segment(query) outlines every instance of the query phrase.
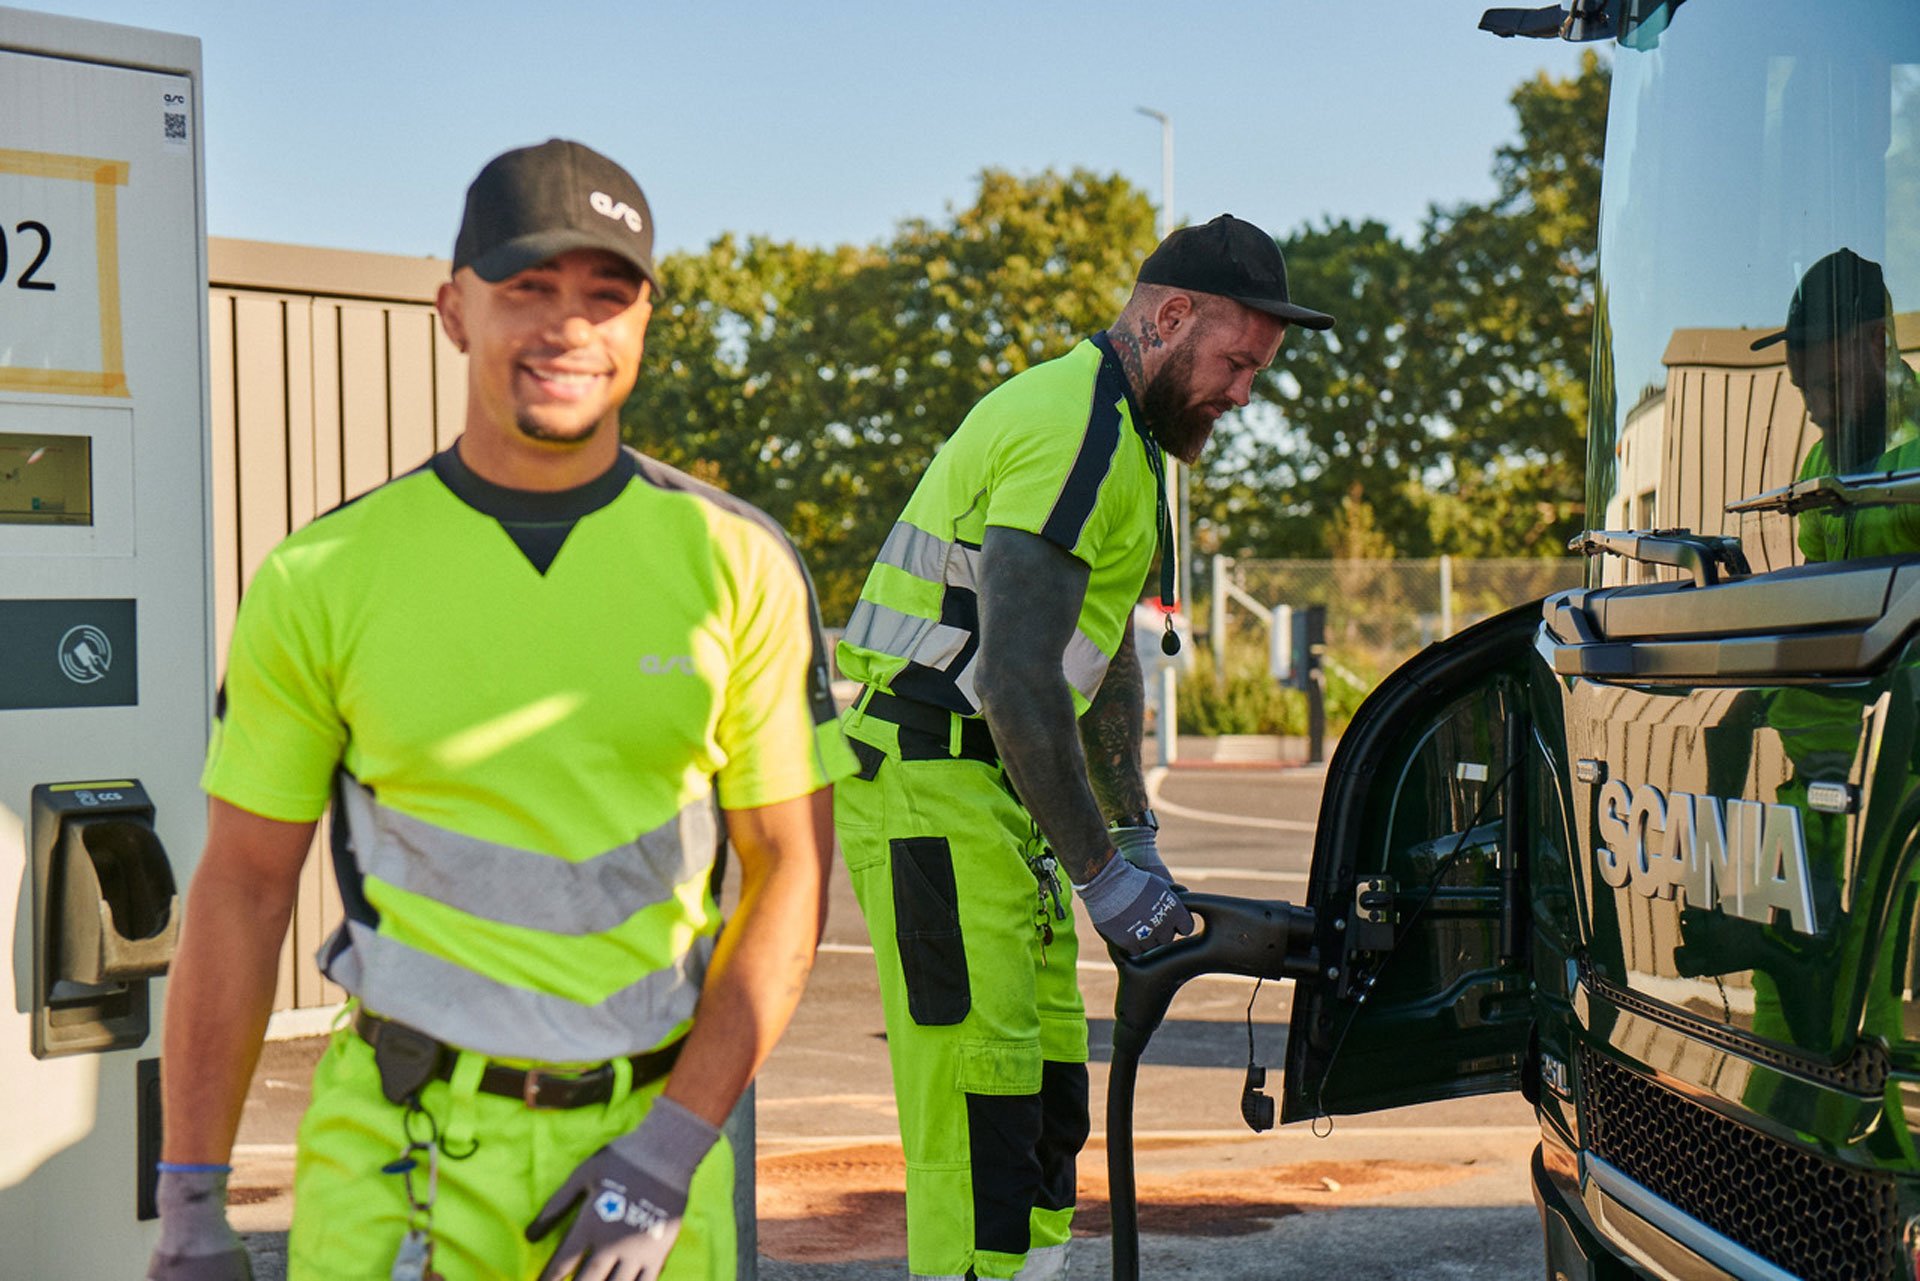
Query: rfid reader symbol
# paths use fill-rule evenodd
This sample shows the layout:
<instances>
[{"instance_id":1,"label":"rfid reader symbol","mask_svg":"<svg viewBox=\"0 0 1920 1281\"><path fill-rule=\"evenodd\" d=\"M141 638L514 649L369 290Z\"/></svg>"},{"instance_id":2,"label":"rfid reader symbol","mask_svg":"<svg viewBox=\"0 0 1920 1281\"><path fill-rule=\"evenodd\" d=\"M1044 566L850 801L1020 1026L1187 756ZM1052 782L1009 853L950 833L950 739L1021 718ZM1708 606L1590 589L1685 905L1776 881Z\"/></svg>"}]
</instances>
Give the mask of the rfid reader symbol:
<instances>
[{"instance_id":1,"label":"rfid reader symbol","mask_svg":"<svg viewBox=\"0 0 1920 1281\"><path fill-rule=\"evenodd\" d=\"M91 625L84 624L71 627L62 637L58 646L58 661L62 672L70 680L79 684L91 684L103 678L109 673L112 661L111 644L103 631Z\"/></svg>"}]
</instances>

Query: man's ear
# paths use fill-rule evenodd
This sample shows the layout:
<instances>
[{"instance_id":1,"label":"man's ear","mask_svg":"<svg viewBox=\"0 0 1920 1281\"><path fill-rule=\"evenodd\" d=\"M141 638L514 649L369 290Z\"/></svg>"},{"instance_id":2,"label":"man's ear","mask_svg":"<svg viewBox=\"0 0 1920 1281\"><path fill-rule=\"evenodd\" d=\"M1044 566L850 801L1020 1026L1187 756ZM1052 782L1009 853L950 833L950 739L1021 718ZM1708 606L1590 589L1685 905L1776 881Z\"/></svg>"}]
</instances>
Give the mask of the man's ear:
<instances>
[{"instance_id":1,"label":"man's ear","mask_svg":"<svg viewBox=\"0 0 1920 1281\"><path fill-rule=\"evenodd\" d=\"M443 330L455 347L463 353L467 351L468 345L461 308L463 302L459 288L452 279L442 283L437 290L435 304Z\"/></svg>"},{"instance_id":2,"label":"man's ear","mask_svg":"<svg viewBox=\"0 0 1920 1281\"><path fill-rule=\"evenodd\" d=\"M1188 294L1175 292L1166 296L1155 310L1154 321L1161 336L1168 341L1177 341L1187 329L1191 328L1196 315L1195 300Z\"/></svg>"}]
</instances>

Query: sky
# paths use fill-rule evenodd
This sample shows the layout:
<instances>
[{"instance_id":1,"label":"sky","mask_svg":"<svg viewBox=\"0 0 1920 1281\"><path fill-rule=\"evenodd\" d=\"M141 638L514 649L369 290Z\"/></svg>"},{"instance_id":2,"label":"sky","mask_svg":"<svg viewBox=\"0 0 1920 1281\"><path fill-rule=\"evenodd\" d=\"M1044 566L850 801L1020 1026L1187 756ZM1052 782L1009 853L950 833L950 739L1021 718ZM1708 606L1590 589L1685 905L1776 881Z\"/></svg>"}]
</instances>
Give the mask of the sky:
<instances>
[{"instance_id":1,"label":"sky","mask_svg":"<svg viewBox=\"0 0 1920 1281\"><path fill-rule=\"evenodd\" d=\"M197 36L202 42L209 230L212 235L412 255L449 255L465 185L492 154L554 135L577 138L625 163L647 191L662 251L697 250L727 231L818 245L882 241L906 218L936 219L969 203L982 169L1118 171L1160 201L1160 125L1135 109L1150 106L1173 119L1175 220L1196 222L1229 211L1283 235L1313 221L1375 218L1411 236L1428 206L1488 197L1493 149L1516 135L1509 94L1538 72L1571 75L1581 48L1556 41L1503 40L1475 30L1485 0L1214 0L1210 4L867 0L545 3L432 0L26 0L22 7Z\"/></svg>"}]
</instances>

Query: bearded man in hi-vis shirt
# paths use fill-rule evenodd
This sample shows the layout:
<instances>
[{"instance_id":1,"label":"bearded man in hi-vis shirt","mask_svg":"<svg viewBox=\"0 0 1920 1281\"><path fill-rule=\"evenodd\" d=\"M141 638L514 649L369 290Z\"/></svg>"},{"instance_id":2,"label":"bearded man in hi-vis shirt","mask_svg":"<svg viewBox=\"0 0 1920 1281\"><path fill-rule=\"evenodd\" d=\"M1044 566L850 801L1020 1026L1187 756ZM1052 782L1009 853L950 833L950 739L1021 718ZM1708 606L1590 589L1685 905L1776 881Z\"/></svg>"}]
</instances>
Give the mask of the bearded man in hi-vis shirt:
<instances>
[{"instance_id":1,"label":"bearded man in hi-vis shirt","mask_svg":"<svg viewBox=\"0 0 1920 1281\"><path fill-rule=\"evenodd\" d=\"M1064 1273L1075 1192L1074 1161L1088 1134L1086 1019L1075 976L1077 952L1067 881L1108 943L1136 955L1193 928L1158 852L1140 761L1144 693L1129 620L1158 548L1163 600L1171 601L1175 560L1166 508L1163 452L1195 462L1222 412L1247 404L1255 378L1274 361L1289 323L1324 330L1333 318L1290 302L1280 249L1259 227L1227 215L1171 234L1147 259L1120 319L1064 356L1021 373L983 398L937 454L878 555L838 651L841 671L865 686L842 721L863 768L837 790L835 826L876 951L907 1171L908 1265L914 1277L1050 1277Z\"/></svg>"}]
</instances>

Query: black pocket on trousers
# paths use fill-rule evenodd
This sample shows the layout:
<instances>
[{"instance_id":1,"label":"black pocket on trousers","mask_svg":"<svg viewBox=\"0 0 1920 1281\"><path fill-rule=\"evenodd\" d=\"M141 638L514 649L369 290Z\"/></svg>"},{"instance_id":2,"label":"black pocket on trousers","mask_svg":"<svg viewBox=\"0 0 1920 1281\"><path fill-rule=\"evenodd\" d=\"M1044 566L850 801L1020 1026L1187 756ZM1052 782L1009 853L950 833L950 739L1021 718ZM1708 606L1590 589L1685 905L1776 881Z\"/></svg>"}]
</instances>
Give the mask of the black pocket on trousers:
<instances>
[{"instance_id":1,"label":"black pocket on trousers","mask_svg":"<svg viewBox=\"0 0 1920 1281\"><path fill-rule=\"evenodd\" d=\"M860 766L856 776L863 781L874 781L886 757L884 751L856 738L849 737L847 741Z\"/></svg>"},{"instance_id":2,"label":"black pocket on trousers","mask_svg":"<svg viewBox=\"0 0 1920 1281\"><path fill-rule=\"evenodd\" d=\"M912 1020L921 1026L942 1026L960 1023L970 1011L970 988L960 924L951 850L945 837L916 837L891 840L890 845L897 942Z\"/></svg>"}]
</instances>

